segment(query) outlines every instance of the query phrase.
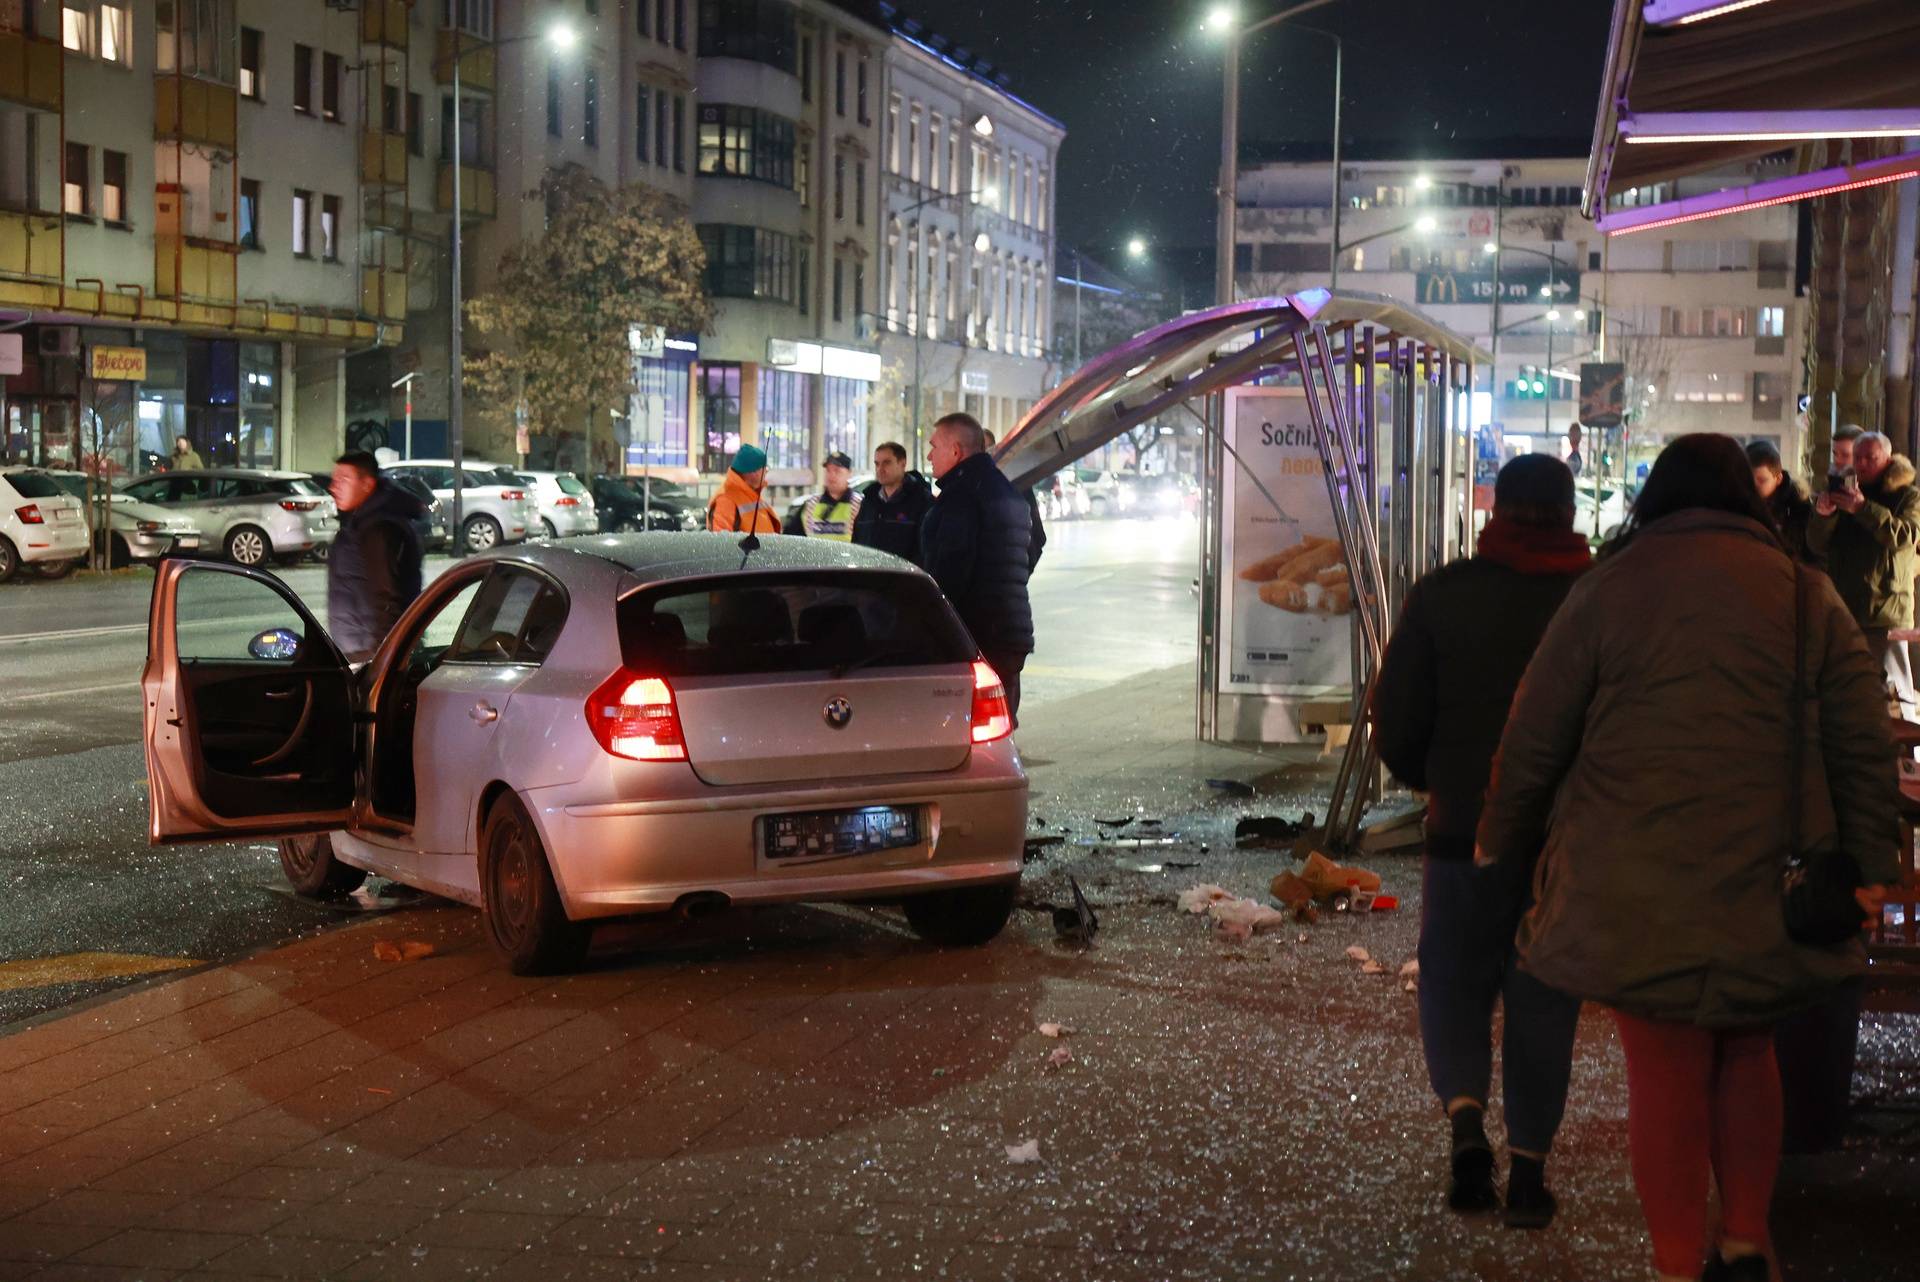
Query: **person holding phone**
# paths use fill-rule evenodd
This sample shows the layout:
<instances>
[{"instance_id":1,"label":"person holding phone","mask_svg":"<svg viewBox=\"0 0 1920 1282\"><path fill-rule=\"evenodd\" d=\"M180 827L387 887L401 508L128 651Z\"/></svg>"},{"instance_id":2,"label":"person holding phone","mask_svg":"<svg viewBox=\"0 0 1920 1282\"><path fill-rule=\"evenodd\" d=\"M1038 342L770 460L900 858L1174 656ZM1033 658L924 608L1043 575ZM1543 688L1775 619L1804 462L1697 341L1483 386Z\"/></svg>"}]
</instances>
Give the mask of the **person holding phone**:
<instances>
[{"instance_id":1,"label":"person holding phone","mask_svg":"<svg viewBox=\"0 0 1920 1282\"><path fill-rule=\"evenodd\" d=\"M1920 493L1911 461L1893 452L1890 438L1879 432L1866 432L1853 440L1852 469L1830 473L1828 489L1816 498L1806 537L1808 552L1825 559L1830 578L1865 635L1871 653L1883 669L1890 697L1904 719L1915 720L1917 699L1908 642L1892 640L1890 632L1913 627L1915 577L1920 571Z\"/></svg>"}]
</instances>

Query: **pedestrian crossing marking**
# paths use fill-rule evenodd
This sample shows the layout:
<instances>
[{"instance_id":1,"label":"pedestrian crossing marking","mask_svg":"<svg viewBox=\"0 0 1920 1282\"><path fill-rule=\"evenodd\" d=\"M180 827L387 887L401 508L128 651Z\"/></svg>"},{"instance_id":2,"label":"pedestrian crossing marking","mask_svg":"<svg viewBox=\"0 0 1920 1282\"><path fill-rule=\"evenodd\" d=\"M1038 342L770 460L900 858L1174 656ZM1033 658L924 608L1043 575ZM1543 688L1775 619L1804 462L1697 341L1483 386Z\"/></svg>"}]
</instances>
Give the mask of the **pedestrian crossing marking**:
<instances>
[{"instance_id":1,"label":"pedestrian crossing marking","mask_svg":"<svg viewBox=\"0 0 1920 1282\"><path fill-rule=\"evenodd\" d=\"M203 963L197 959L107 952L81 952L48 957L0 962L0 992L43 987L61 984L131 977L199 966Z\"/></svg>"}]
</instances>

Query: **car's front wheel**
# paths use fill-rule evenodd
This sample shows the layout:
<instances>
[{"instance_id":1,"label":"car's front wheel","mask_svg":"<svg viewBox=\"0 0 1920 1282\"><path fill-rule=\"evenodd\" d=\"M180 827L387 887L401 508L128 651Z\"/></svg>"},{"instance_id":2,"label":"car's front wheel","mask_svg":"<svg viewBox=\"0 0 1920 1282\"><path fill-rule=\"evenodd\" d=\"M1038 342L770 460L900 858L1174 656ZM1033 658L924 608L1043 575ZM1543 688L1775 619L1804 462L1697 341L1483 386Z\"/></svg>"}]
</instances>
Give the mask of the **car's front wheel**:
<instances>
[{"instance_id":1,"label":"car's front wheel","mask_svg":"<svg viewBox=\"0 0 1920 1282\"><path fill-rule=\"evenodd\" d=\"M250 526L240 526L230 532L225 541L225 549L228 559L242 566L253 568L263 565L272 554L271 543L266 534L258 528Z\"/></svg>"},{"instance_id":2,"label":"car's front wheel","mask_svg":"<svg viewBox=\"0 0 1920 1282\"><path fill-rule=\"evenodd\" d=\"M998 935L1004 927L1015 905L1018 889L1017 881L925 893L912 896L904 901L905 914L912 929L923 939L931 943L949 946L972 946L986 943Z\"/></svg>"},{"instance_id":3,"label":"car's front wheel","mask_svg":"<svg viewBox=\"0 0 1920 1282\"><path fill-rule=\"evenodd\" d=\"M551 520L543 517L540 520L541 531L545 538L550 539L554 539L558 537L557 529L554 525Z\"/></svg>"},{"instance_id":4,"label":"car's front wheel","mask_svg":"<svg viewBox=\"0 0 1920 1282\"><path fill-rule=\"evenodd\" d=\"M334 856L331 837L328 833L281 839L279 843L279 858L283 873L293 889L304 895L317 898L339 898L351 893L363 884L368 874L365 870L342 862Z\"/></svg>"},{"instance_id":5,"label":"car's front wheel","mask_svg":"<svg viewBox=\"0 0 1920 1282\"><path fill-rule=\"evenodd\" d=\"M488 515L478 515L467 520L462 529L462 545L469 554L483 552L500 545L503 540L503 531L498 521Z\"/></svg>"},{"instance_id":6,"label":"car's front wheel","mask_svg":"<svg viewBox=\"0 0 1920 1282\"><path fill-rule=\"evenodd\" d=\"M640 533L644 528L641 522L635 518L629 517L620 520L616 526L616 532L623 533Z\"/></svg>"},{"instance_id":7,"label":"car's front wheel","mask_svg":"<svg viewBox=\"0 0 1920 1282\"><path fill-rule=\"evenodd\" d=\"M591 926L567 919L540 836L518 798L507 792L492 805L482 827L480 850L483 914L490 939L513 973L521 975L546 974L576 969L584 962L591 940Z\"/></svg>"},{"instance_id":8,"label":"car's front wheel","mask_svg":"<svg viewBox=\"0 0 1920 1282\"><path fill-rule=\"evenodd\" d=\"M0 536L0 583L7 582L17 575L20 565L18 553L13 543L4 536Z\"/></svg>"}]
</instances>

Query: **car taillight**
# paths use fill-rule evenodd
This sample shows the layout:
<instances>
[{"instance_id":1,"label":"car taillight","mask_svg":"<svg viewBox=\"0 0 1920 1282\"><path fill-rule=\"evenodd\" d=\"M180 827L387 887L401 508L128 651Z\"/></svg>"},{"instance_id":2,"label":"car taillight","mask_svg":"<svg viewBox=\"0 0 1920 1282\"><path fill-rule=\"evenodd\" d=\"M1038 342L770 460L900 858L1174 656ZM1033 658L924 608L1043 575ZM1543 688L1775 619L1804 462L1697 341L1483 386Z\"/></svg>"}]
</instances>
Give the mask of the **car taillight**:
<instances>
[{"instance_id":1,"label":"car taillight","mask_svg":"<svg viewBox=\"0 0 1920 1282\"><path fill-rule=\"evenodd\" d=\"M554 501L555 506L575 507L579 505L579 499L572 496L562 496Z\"/></svg>"},{"instance_id":2,"label":"car taillight","mask_svg":"<svg viewBox=\"0 0 1920 1282\"><path fill-rule=\"evenodd\" d=\"M976 659L972 665L974 686L971 715L971 738L974 743L986 743L1008 736L1013 730L1012 716L1001 678L984 659Z\"/></svg>"},{"instance_id":3,"label":"car taillight","mask_svg":"<svg viewBox=\"0 0 1920 1282\"><path fill-rule=\"evenodd\" d=\"M284 510L295 512L304 512L316 510L322 505L320 500L282 500L278 505Z\"/></svg>"},{"instance_id":4,"label":"car taillight","mask_svg":"<svg viewBox=\"0 0 1920 1282\"><path fill-rule=\"evenodd\" d=\"M16 516L22 524L41 524L45 522L43 516L37 505L32 503L16 508Z\"/></svg>"},{"instance_id":5,"label":"car taillight","mask_svg":"<svg viewBox=\"0 0 1920 1282\"><path fill-rule=\"evenodd\" d=\"M666 680L655 677L640 677L624 670L615 673L590 696L586 709L590 729L603 748L611 754L641 761L685 761L688 755L673 693Z\"/></svg>"},{"instance_id":6,"label":"car taillight","mask_svg":"<svg viewBox=\"0 0 1920 1282\"><path fill-rule=\"evenodd\" d=\"M502 499L508 501L523 501L526 497L525 490L504 490L502 493Z\"/></svg>"}]
</instances>

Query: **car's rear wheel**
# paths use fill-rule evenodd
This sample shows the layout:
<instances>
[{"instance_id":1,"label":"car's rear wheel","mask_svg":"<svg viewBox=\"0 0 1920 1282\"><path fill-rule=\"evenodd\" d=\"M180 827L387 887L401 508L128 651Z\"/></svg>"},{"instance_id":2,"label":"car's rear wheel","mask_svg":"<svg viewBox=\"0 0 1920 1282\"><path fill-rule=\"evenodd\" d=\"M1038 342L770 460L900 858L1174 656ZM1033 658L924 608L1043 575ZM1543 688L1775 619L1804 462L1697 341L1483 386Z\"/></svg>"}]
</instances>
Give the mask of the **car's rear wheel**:
<instances>
[{"instance_id":1,"label":"car's rear wheel","mask_svg":"<svg viewBox=\"0 0 1920 1282\"><path fill-rule=\"evenodd\" d=\"M540 521L541 530L544 536L549 539L557 538L558 534L557 529L554 525L551 520L543 517Z\"/></svg>"},{"instance_id":2,"label":"car's rear wheel","mask_svg":"<svg viewBox=\"0 0 1920 1282\"><path fill-rule=\"evenodd\" d=\"M620 533L635 533L642 532L644 527L638 519L629 517L620 520L616 526L616 531Z\"/></svg>"},{"instance_id":3,"label":"car's rear wheel","mask_svg":"<svg viewBox=\"0 0 1920 1282\"><path fill-rule=\"evenodd\" d=\"M76 558L36 563L31 567L39 578L49 580L61 579L72 573L79 562Z\"/></svg>"},{"instance_id":4,"label":"car's rear wheel","mask_svg":"<svg viewBox=\"0 0 1920 1282\"><path fill-rule=\"evenodd\" d=\"M318 834L282 839L279 844L279 856L283 873L291 886L301 894L317 898L340 898L359 888L368 876L366 871L338 860L334 855L330 834Z\"/></svg>"},{"instance_id":5,"label":"car's rear wheel","mask_svg":"<svg viewBox=\"0 0 1920 1282\"><path fill-rule=\"evenodd\" d=\"M225 541L226 557L237 564L251 568L260 567L272 554L271 542L265 532L253 526L240 526L231 531Z\"/></svg>"},{"instance_id":6,"label":"car's rear wheel","mask_svg":"<svg viewBox=\"0 0 1920 1282\"><path fill-rule=\"evenodd\" d=\"M924 893L907 898L904 907L908 923L921 938L931 943L949 946L973 946L988 942L1002 931L1014 907L1018 890L1018 881Z\"/></svg>"},{"instance_id":7,"label":"car's rear wheel","mask_svg":"<svg viewBox=\"0 0 1920 1282\"><path fill-rule=\"evenodd\" d=\"M5 536L0 536L0 583L7 582L17 575L20 564L17 549Z\"/></svg>"},{"instance_id":8,"label":"car's rear wheel","mask_svg":"<svg viewBox=\"0 0 1920 1282\"><path fill-rule=\"evenodd\" d=\"M468 519L462 527L462 545L469 554L483 552L500 545L503 540L503 529L493 517L482 514Z\"/></svg>"},{"instance_id":9,"label":"car's rear wheel","mask_svg":"<svg viewBox=\"0 0 1920 1282\"><path fill-rule=\"evenodd\" d=\"M518 798L508 792L492 805L483 824L480 847L483 912L489 937L515 975L545 974L577 969L585 959L591 940L592 926L568 920L539 834Z\"/></svg>"},{"instance_id":10,"label":"car's rear wheel","mask_svg":"<svg viewBox=\"0 0 1920 1282\"><path fill-rule=\"evenodd\" d=\"M131 548L123 537L114 533L107 543L107 564L109 569L120 569L131 565L133 560Z\"/></svg>"}]
</instances>

